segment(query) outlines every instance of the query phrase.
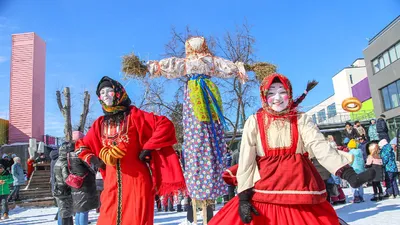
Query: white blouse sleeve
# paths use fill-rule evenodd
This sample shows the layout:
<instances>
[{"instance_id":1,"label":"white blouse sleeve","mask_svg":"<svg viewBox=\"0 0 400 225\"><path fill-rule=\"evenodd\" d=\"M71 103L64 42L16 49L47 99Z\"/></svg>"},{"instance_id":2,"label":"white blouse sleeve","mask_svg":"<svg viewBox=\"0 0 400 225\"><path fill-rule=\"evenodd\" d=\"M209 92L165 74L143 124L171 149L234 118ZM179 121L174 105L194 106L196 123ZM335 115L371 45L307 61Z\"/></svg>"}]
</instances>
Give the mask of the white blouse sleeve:
<instances>
[{"instance_id":1,"label":"white blouse sleeve","mask_svg":"<svg viewBox=\"0 0 400 225\"><path fill-rule=\"evenodd\" d=\"M246 80L248 79L244 66L245 65L241 62L233 63L232 61L218 57L214 56L213 58L214 68L214 76L222 78L227 78L236 76L240 78L242 80Z\"/></svg>"},{"instance_id":2,"label":"white blouse sleeve","mask_svg":"<svg viewBox=\"0 0 400 225\"><path fill-rule=\"evenodd\" d=\"M305 145L305 149L312 151L312 153L322 166L328 170L331 174L335 174L339 169L346 165L350 163L347 154L341 154L328 143L325 138L311 118L305 114L300 117L299 126L299 131L302 139Z\"/></svg>"},{"instance_id":3,"label":"white blouse sleeve","mask_svg":"<svg viewBox=\"0 0 400 225\"><path fill-rule=\"evenodd\" d=\"M151 77L156 77L163 76L169 79L177 78L185 75L185 59L181 58L173 57L169 58L163 59L159 61L148 61L147 64L148 70L150 74Z\"/></svg>"},{"instance_id":4,"label":"white blouse sleeve","mask_svg":"<svg viewBox=\"0 0 400 225\"><path fill-rule=\"evenodd\" d=\"M244 127L240 149L240 152L237 175L236 173L238 184L238 193L253 187L258 180L260 180L260 176L256 160L257 152L257 133L258 133L256 117L253 115L249 117L244 126Z\"/></svg>"}]
</instances>

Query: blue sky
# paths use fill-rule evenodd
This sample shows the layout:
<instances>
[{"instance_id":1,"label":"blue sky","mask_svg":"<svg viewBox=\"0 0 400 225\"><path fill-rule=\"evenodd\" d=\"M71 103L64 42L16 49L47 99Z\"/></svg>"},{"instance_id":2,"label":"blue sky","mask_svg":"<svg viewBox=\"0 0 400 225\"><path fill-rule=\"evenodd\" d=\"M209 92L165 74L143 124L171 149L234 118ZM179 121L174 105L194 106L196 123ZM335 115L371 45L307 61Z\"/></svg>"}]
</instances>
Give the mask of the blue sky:
<instances>
[{"instance_id":1,"label":"blue sky","mask_svg":"<svg viewBox=\"0 0 400 225\"><path fill-rule=\"evenodd\" d=\"M308 79L316 78L321 82L302 105L307 106L315 105L333 93L331 77L343 68L349 65L357 58L363 57L362 50L367 47L368 39L372 37L396 17L400 11L400 4L398 0L358 0L316 1L306 0L300 1L290 0L239 1L231 0L207 1L137 1L125 0L113 1L43 0L39 1L25 0L1 0L0 13L0 117L7 117L9 105L9 83L11 44L11 33L35 32L47 42L46 89L46 133L62 137L63 119L57 107L55 99L55 91L69 85L74 96L73 121L78 121L83 90L89 90L92 95L92 108L91 117L95 118L102 113L95 94L95 88L99 79L106 75L120 80L121 56L133 50L152 59L159 59L164 51L164 45L170 38L170 30L172 26L182 30L188 25L206 35L222 36L227 31L232 31L246 20L253 28L252 32L257 40L256 53L258 60L271 62L279 66L279 71L292 79L295 94L301 94ZM136 92L139 87L130 83L127 88L131 98L137 98Z\"/></svg>"}]
</instances>

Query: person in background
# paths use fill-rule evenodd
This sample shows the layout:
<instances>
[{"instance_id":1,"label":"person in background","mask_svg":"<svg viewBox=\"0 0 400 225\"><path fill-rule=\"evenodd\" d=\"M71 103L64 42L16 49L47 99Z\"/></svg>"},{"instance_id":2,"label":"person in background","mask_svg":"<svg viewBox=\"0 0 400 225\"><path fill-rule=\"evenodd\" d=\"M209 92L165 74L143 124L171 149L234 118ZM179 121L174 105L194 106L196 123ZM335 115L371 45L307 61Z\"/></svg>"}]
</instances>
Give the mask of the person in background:
<instances>
[{"instance_id":1,"label":"person in background","mask_svg":"<svg viewBox=\"0 0 400 225\"><path fill-rule=\"evenodd\" d=\"M13 161L9 155L5 153L4 153L2 157L2 159L0 159L0 165L1 163L4 167L4 169L11 173L11 166L13 165Z\"/></svg>"},{"instance_id":2,"label":"person in background","mask_svg":"<svg viewBox=\"0 0 400 225\"><path fill-rule=\"evenodd\" d=\"M388 132L389 131L386 123L385 118L386 118L384 114L383 113L377 121L376 125L376 129L378 134L379 140L386 139L387 142L391 141L390 140Z\"/></svg>"},{"instance_id":3,"label":"person in background","mask_svg":"<svg viewBox=\"0 0 400 225\"><path fill-rule=\"evenodd\" d=\"M357 144L355 140L351 139L349 143L348 142L349 153L353 155L354 159L351 165L356 173L359 174L363 173L365 170L365 165L362 152L361 149L357 148ZM353 188L353 195L354 197L353 202L356 203L364 202L364 193L363 186L361 186L357 188Z\"/></svg>"},{"instance_id":4,"label":"person in background","mask_svg":"<svg viewBox=\"0 0 400 225\"><path fill-rule=\"evenodd\" d=\"M372 201L376 201L383 200L384 197L382 188L381 183L382 180L383 182L384 173L382 159L380 158L379 151L379 147L377 141L372 141L368 143L366 147L368 155L367 159L366 166L368 169L370 167L376 171L376 175L372 182L373 189L374 193L374 197L370 200Z\"/></svg>"},{"instance_id":5,"label":"person in background","mask_svg":"<svg viewBox=\"0 0 400 225\"><path fill-rule=\"evenodd\" d=\"M59 149L59 157L54 166L54 174L55 182L53 192L53 196L56 198L59 211L58 220L58 225L73 225L73 203L72 199L71 188L65 182L65 181L69 175L68 165L67 160L67 154L72 151L74 151L74 143L68 142L64 142Z\"/></svg>"},{"instance_id":6,"label":"person in background","mask_svg":"<svg viewBox=\"0 0 400 225\"><path fill-rule=\"evenodd\" d=\"M27 163L27 177L28 181L30 179L32 174L34 170L34 166L33 166L35 162L35 160L30 158L28 158Z\"/></svg>"},{"instance_id":7,"label":"person in background","mask_svg":"<svg viewBox=\"0 0 400 225\"><path fill-rule=\"evenodd\" d=\"M397 139L399 138L395 137L390 141L389 145L390 144L391 145L393 150L395 154L395 158L397 162L398 161L397 158Z\"/></svg>"},{"instance_id":8,"label":"person in background","mask_svg":"<svg viewBox=\"0 0 400 225\"><path fill-rule=\"evenodd\" d=\"M365 130L359 121L355 121L355 127L359 135L359 136L363 136L366 137L367 135Z\"/></svg>"},{"instance_id":9,"label":"person in background","mask_svg":"<svg viewBox=\"0 0 400 225\"><path fill-rule=\"evenodd\" d=\"M342 185L342 179L339 179L341 178L334 175L331 175L332 178L334 183L336 186L338 194L337 196L331 196L330 202L334 205L341 204L345 204L346 202L346 195L345 195L341 185Z\"/></svg>"},{"instance_id":10,"label":"person in background","mask_svg":"<svg viewBox=\"0 0 400 225\"><path fill-rule=\"evenodd\" d=\"M343 145L337 147L338 150L346 152L349 152L349 148L348 150L347 145L349 143L350 139L346 137L345 139L344 137L343 144Z\"/></svg>"},{"instance_id":11,"label":"person in background","mask_svg":"<svg viewBox=\"0 0 400 225\"><path fill-rule=\"evenodd\" d=\"M99 208L99 199L97 190L96 185L96 172L97 168L93 169L87 166L87 164L83 161L73 152L69 152L68 158L69 162L68 161L70 173L74 174L83 178L83 182L81 188L76 188L72 187L71 190L73 204L73 208L75 215L75 225L88 225L88 215L90 210ZM99 167L105 168L105 164L100 165L94 165Z\"/></svg>"},{"instance_id":12,"label":"person in background","mask_svg":"<svg viewBox=\"0 0 400 225\"><path fill-rule=\"evenodd\" d=\"M368 156L366 148L367 143L368 143L365 137L366 136L361 136L359 139L359 147L357 148L361 149L364 161L365 162L366 162L367 156Z\"/></svg>"},{"instance_id":13,"label":"person in background","mask_svg":"<svg viewBox=\"0 0 400 225\"><path fill-rule=\"evenodd\" d=\"M379 141L379 138L376 126L376 120L374 119L373 118L370 122L370 127L369 125L368 132L369 140L372 141Z\"/></svg>"},{"instance_id":14,"label":"person in background","mask_svg":"<svg viewBox=\"0 0 400 225\"><path fill-rule=\"evenodd\" d=\"M334 137L332 135L328 135L327 138L327 139L329 143L332 148L337 149L337 143L335 141Z\"/></svg>"},{"instance_id":15,"label":"person in background","mask_svg":"<svg viewBox=\"0 0 400 225\"><path fill-rule=\"evenodd\" d=\"M25 175L21 164L21 160L19 157L15 157L13 158L14 164L12 165L11 172L11 173L13 177L13 184L14 188L9 197L8 201L12 201L12 200L16 201L20 201L19 196L20 187L21 185L25 185Z\"/></svg>"},{"instance_id":16,"label":"person in background","mask_svg":"<svg viewBox=\"0 0 400 225\"><path fill-rule=\"evenodd\" d=\"M352 139L356 139L360 136L357 131L352 125L350 122L346 122L345 124L345 128L343 132L343 134L342 132L344 138Z\"/></svg>"},{"instance_id":17,"label":"person in background","mask_svg":"<svg viewBox=\"0 0 400 225\"><path fill-rule=\"evenodd\" d=\"M57 160L58 160L59 154L58 150L52 150L49 155L51 160L50 169L50 179L51 189L53 193L55 181L54 170L54 166ZM58 216L59 212L58 211L54 219L54 220L58 220ZM55 203L55 206L58 207L56 199L54 199Z\"/></svg>"},{"instance_id":18,"label":"person in background","mask_svg":"<svg viewBox=\"0 0 400 225\"><path fill-rule=\"evenodd\" d=\"M67 156L68 170L73 174L83 178L83 182L81 187L77 188L71 187L72 198L73 202L73 207L75 215L75 225L89 225L89 220L88 215L90 210L99 208L99 202L100 202L97 190L96 183L96 173L100 168L104 170L105 166L104 162L97 158L97 163L93 164L90 168L86 163L77 156L75 152L69 152ZM79 131L73 131L73 141L76 141L84 137L83 133Z\"/></svg>"},{"instance_id":19,"label":"person in background","mask_svg":"<svg viewBox=\"0 0 400 225\"><path fill-rule=\"evenodd\" d=\"M0 199L2 216L2 218L0 214L0 220L3 219L7 219L9 218L8 213L9 213L8 202L8 196L10 193L10 188L9 186L13 183L13 179L11 174L6 170L5 169L4 165L0 164Z\"/></svg>"},{"instance_id":20,"label":"person in background","mask_svg":"<svg viewBox=\"0 0 400 225\"><path fill-rule=\"evenodd\" d=\"M393 151L395 155L396 164L398 171L397 175L398 183L400 183L400 179L399 175L400 169L400 160L399 162L398 158L399 160L398 155L397 149L398 151L398 144L397 146L398 141L398 137L393 138L390 142L391 147L392 146Z\"/></svg>"},{"instance_id":21,"label":"person in background","mask_svg":"<svg viewBox=\"0 0 400 225\"><path fill-rule=\"evenodd\" d=\"M389 198L396 198L399 194L399 190L397 182L397 177L398 171L395 159L395 155L393 150L391 146L387 141L386 139L382 139L379 143L379 146L381 150L380 155L382 159L383 165L385 169L385 181L387 190L386 191L389 196Z\"/></svg>"}]
</instances>

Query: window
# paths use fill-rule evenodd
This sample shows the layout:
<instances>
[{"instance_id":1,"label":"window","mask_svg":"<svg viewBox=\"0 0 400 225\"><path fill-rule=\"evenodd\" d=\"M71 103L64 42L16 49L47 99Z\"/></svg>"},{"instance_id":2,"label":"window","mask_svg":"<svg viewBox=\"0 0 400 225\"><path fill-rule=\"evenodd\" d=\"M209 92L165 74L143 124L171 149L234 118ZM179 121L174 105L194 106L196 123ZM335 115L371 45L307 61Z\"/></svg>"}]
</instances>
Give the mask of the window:
<instances>
[{"instance_id":1,"label":"window","mask_svg":"<svg viewBox=\"0 0 400 225\"><path fill-rule=\"evenodd\" d=\"M326 114L325 109L320 110L317 114L318 114L318 121L319 123L325 121L326 119Z\"/></svg>"},{"instance_id":2,"label":"window","mask_svg":"<svg viewBox=\"0 0 400 225\"><path fill-rule=\"evenodd\" d=\"M381 57L379 58L380 70L384 68L386 65L385 65L383 57Z\"/></svg>"},{"instance_id":3,"label":"window","mask_svg":"<svg viewBox=\"0 0 400 225\"><path fill-rule=\"evenodd\" d=\"M377 59L376 58L373 62L373 68L375 73L379 72L380 68L379 64L379 60Z\"/></svg>"},{"instance_id":4,"label":"window","mask_svg":"<svg viewBox=\"0 0 400 225\"><path fill-rule=\"evenodd\" d=\"M327 107L328 114L328 118L330 118L336 116L337 112L336 113L336 108L335 103L333 103Z\"/></svg>"},{"instance_id":5,"label":"window","mask_svg":"<svg viewBox=\"0 0 400 225\"><path fill-rule=\"evenodd\" d=\"M398 42L387 50L382 53L374 59L373 58L372 62L373 67L374 73L380 72L379 71L388 66L392 63L399 59L400 59L400 42Z\"/></svg>"},{"instance_id":6,"label":"window","mask_svg":"<svg viewBox=\"0 0 400 225\"><path fill-rule=\"evenodd\" d=\"M396 83L393 83L388 86L389 94L391 102L392 109L393 108L395 108L399 106L398 92Z\"/></svg>"},{"instance_id":7,"label":"window","mask_svg":"<svg viewBox=\"0 0 400 225\"><path fill-rule=\"evenodd\" d=\"M387 87L386 87L382 89L381 92L383 98L385 111L389 110L390 109L391 109L390 99Z\"/></svg>"},{"instance_id":8,"label":"window","mask_svg":"<svg viewBox=\"0 0 400 225\"><path fill-rule=\"evenodd\" d=\"M350 83L353 84L352 74L349 75L350 81Z\"/></svg>"},{"instance_id":9,"label":"window","mask_svg":"<svg viewBox=\"0 0 400 225\"><path fill-rule=\"evenodd\" d=\"M398 42L395 46L396 54L397 52L397 57L400 58L400 42Z\"/></svg>"},{"instance_id":10,"label":"window","mask_svg":"<svg viewBox=\"0 0 400 225\"><path fill-rule=\"evenodd\" d=\"M389 56L389 52L385 52L383 55L383 59L384 59L385 66L387 66L391 63L390 60Z\"/></svg>"},{"instance_id":11,"label":"window","mask_svg":"<svg viewBox=\"0 0 400 225\"><path fill-rule=\"evenodd\" d=\"M313 113L312 118L313 122L316 123L317 123L316 115L314 114Z\"/></svg>"},{"instance_id":12,"label":"window","mask_svg":"<svg viewBox=\"0 0 400 225\"><path fill-rule=\"evenodd\" d=\"M399 80L396 82L397 84L398 96L400 100L400 80Z\"/></svg>"},{"instance_id":13,"label":"window","mask_svg":"<svg viewBox=\"0 0 400 225\"><path fill-rule=\"evenodd\" d=\"M392 63L398 59L398 58L396 54L396 50L394 46L393 47L389 49L390 60L391 62ZM400 52L399 53L400 55Z\"/></svg>"},{"instance_id":14,"label":"window","mask_svg":"<svg viewBox=\"0 0 400 225\"><path fill-rule=\"evenodd\" d=\"M399 88L400 84L400 80L397 80L397 81L390 84L382 89L381 90L381 94L383 99L385 111L395 108L399 107L400 105L400 90Z\"/></svg>"}]
</instances>

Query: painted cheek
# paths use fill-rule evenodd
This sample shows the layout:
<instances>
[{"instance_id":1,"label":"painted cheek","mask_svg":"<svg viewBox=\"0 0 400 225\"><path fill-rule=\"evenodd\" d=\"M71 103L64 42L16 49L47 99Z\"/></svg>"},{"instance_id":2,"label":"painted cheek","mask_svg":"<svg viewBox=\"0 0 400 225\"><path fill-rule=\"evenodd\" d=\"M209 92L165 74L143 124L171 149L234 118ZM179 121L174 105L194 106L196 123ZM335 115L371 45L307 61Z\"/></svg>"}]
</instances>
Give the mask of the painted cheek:
<instances>
[{"instance_id":1,"label":"painted cheek","mask_svg":"<svg viewBox=\"0 0 400 225\"><path fill-rule=\"evenodd\" d=\"M269 97L267 98L267 102L270 106L273 102L274 100L274 97Z\"/></svg>"},{"instance_id":2,"label":"painted cheek","mask_svg":"<svg viewBox=\"0 0 400 225\"><path fill-rule=\"evenodd\" d=\"M112 98L113 96L114 98L115 94L114 92L110 92L109 94Z\"/></svg>"},{"instance_id":3,"label":"painted cheek","mask_svg":"<svg viewBox=\"0 0 400 225\"><path fill-rule=\"evenodd\" d=\"M283 98L283 100L287 101L289 98L289 96L288 95L284 95Z\"/></svg>"}]
</instances>

